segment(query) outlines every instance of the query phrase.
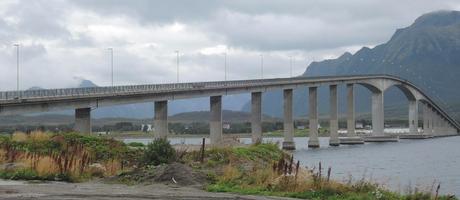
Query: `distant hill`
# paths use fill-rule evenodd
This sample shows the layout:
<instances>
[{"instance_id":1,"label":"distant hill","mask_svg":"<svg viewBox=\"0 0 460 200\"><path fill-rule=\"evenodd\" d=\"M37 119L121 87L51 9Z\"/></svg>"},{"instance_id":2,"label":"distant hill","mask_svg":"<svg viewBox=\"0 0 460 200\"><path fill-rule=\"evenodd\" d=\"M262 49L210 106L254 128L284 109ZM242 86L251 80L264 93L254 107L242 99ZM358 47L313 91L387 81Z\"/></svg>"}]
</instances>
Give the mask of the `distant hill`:
<instances>
[{"instance_id":1,"label":"distant hill","mask_svg":"<svg viewBox=\"0 0 460 200\"><path fill-rule=\"evenodd\" d=\"M404 78L419 86L439 104L458 119L460 119L459 109L460 93L456 86L460 75L460 11L439 11L426 14L416 19L414 23L408 27L397 30L388 42L371 48L365 47L353 54L347 52L336 59L310 63L303 76L348 75L367 74L389 74ZM282 112L282 92L268 92L264 96L263 108L266 113L275 116L280 116ZM407 110L407 101L400 91L391 87L385 94L385 107L400 106L401 110ZM370 112L370 93L363 87L357 85L356 94L356 104L359 112ZM295 111L296 115L307 115L307 90L303 88L294 92ZM322 87L319 92L320 104L320 112L328 112L328 89ZM345 95L344 86L339 89L340 109L345 110ZM243 110L249 110L248 103Z\"/></svg>"},{"instance_id":2,"label":"distant hill","mask_svg":"<svg viewBox=\"0 0 460 200\"><path fill-rule=\"evenodd\" d=\"M169 118L170 121L183 122L188 122L209 121L210 116L210 112L208 111L194 111L196 112L191 112L181 113L174 115ZM230 122L250 122L251 113L238 111L223 110L223 121ZM271 121L280 120L275 118L265 115L261 118L265 121Z\"/></svg>"},{"instance_id":3,"label":"distant hill","mask_svg":"<svg viewBox=\"0 0 460 200\"><path fill-rule=\"evenodd\" d=\"M69 125L74 123L74 117L69 115L61 114L46 114L42 115L37 115L25 116L21 115L9 116L0 116L0 126L21 126L25 125L30 126L38 126L43 125L50 126ZM169 122L181 122L185 123L196 122L209 122L209 111L195 111L193 112L186 112L173 115L168 118ZM129 118L125 117L121 118L115 117L109 117L103 118L92 119L92 124L95 126L112 125L119 122L130 122L134 124L153 124L153 117L145 118L141 119L137 118ZM250 122L250 113L237 111L223 110L223 121L228 122ZM280 119L275 118L268 116L263 116L263 121L275 121Z\"/></svg>"}]
</instances>

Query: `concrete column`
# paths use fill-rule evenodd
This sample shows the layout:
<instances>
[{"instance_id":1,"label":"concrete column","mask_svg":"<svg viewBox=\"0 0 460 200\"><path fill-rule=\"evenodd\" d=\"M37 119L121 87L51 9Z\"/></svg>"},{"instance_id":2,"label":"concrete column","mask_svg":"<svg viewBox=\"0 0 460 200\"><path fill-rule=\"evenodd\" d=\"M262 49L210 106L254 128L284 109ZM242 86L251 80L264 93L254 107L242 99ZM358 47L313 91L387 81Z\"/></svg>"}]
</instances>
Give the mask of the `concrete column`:
<instances>
[{"instance_id":1,"label":"concrete column","mask_svg":"<svg viewBox=\"0 0 460 200\"><path fill-rule=\"evenodd\" d=\"M431 129L431 121L430 117L431 113L431 109L428 104L423 104L422 108L423 112L423 131L425 135L430 135L432 134Z\"/></svg>"},{"instance_id":2,"label":"concrete column","mask_svg":"<svg viewBox=\"0 0 460 200\"><path fill-rule=\"evenodd\" d=\"M219 144L222 140L222 96L211 96L210 99L210 138L211 144Z\"/></svg>"},{"instance_id":3,"label":"concrete column","mask_svg":"<svg viewBox=\"0 0 460 200\"><path fill-rule=\"evenodd\" d=\"M433 112L433 134L434 136L438 136L440 135L439 124L439 118L437 113L435 112Z\"/></svg>"},{"instance_id":4,"label":"concrete column","mask_svg":"<svg viewBox=\"0 0 460 200\"><path fill-rule=\"evenodd\" d=\"M91 121L91 108L79 108L75 110L75 128L74 126L75 131L76 131L83 134L91 134L92 130Z\"/></svg>"},{"instance_id":5,"label":"concrete column","mask_svg":"<svg viewBox=\"0 0 460 200\"><path fill-rule=\"evenodd\" d=\"M283 91L284 103L284 134L283 149L290 150L294 150L295 148L295 144L293 140L294 131L293 116L293 90L291 89L286 89Z\"/></svg>"},{"instance_id":6,"label":"concrete column","mask_svg":"<svg viewBox=\"0 0 460 200\"><path fill-rule=\"evenodd\" d=\"M338 146L340 143L338 136L338 109L337 90L337 85L331 85L329 86L330 90L330 136L329 145L332 146Z\"/></svg>"},{"instance_id":7,"label":"concrete column","mask_svg":"<svg viewBox=\"0 0 460 200\"><path fill-rule=\"evenodd\" d=\"M354 85L352 84L347 84L347 136L350 137L354 137L356 136L355 127L355 112L354 89Z\"/></svg>"},{"instance_id":8,"label":"concrete column","mask_svg":"<svg viewBox=\"0 0 460 200\"><path fill-rule=\"evenodd\" d=\"M384 134L384 99L383 92L373 92L372 97L372 129L373 127L372 135L375 136L383 136Z\"/></svg>"},{"instance_id":9,"label":"concrete column","mask_svg":"<svg viewBox=\"0 0 460 200\"><path fill-rule=\"evenodd\" d=\"M449 135L449 133L447 131L447 123L445 119L443 117L442 119L442 126L443 134L445 135Z\"/></svg>"},{"instance_id":10,"label":"concrete column","mask_svg":"<svg viewBox=\"0 0 460 200\"><path fill-rule=\"evenodd\" d=\"M260 92L253 92L251 95L251 123L252 139L252 143L254 144L263 142L262 141L262 93Z\"/></svg>"},{"instance_id":11,"label":"concrete column","mask_svg":"<svg viewBox=\"0 0 460 200\"><path fill-rule=\"evenodd\" d=\"M166 139L169 131L168 128L168 119L167 121L168 115L168 101L157 101L154 103L154 107L155 113L154 118L155 138L161 138Z\"/></svg>"},{"instance_id":12,"label":"concrete column","mask_svg":"<svg viewBox=\"0 0 460 200\"><path fill-rule=\"evenodd\" d=\"M434 113L431 107L432 106L428 107L429 119L429 132L432 133L430 134L434 136L435 134L434 125L435 127L434 119L435 121L434 117Z\"/></svg>"},{"instance_id":13,"label":"concrete column","mask_svg":"<svg viewBox=\"0 0 460 200\"><path fill-rule=\"evenodd\" d=\"M317 93L317 87L309 87L309 136L308 147L317 148L319 147L318 132L318 122Z\"/></svg>"},{"instance_id":14,"label":"concrete column","mask_svg":"<svg viewBox=\"0 0 460 200\"><path fill-rule=\"evenodd\" d=\"M409 121L409 134L418 134L418 101L416 100L410 100L409 103L409 115L408 113Z\"/></svg>"}]
</instances>

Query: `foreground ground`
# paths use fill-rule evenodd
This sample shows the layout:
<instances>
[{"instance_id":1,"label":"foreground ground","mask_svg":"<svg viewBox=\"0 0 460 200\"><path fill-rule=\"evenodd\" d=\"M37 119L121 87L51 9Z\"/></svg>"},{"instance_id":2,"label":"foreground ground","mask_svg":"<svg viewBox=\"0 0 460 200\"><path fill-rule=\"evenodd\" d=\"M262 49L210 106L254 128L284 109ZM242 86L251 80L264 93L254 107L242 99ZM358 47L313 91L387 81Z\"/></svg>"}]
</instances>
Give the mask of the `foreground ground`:
<instances>
[{"instance_id":1,"label":"foreground ground","mask_svg":"<svg viewBox=\"0 0 460 200\"><path fill-rule=\"evenodd\" d=\"M192 187L181 187L169 186L162 184L128 186L123 184L106 184L93 181L84 183L69 183L55 182L37 183L33 184L20 181L4 181L0 180L0 199L10 200L17 199L27 200L30 199L53 200L72 200L76 199L99 200L114 200L118 199L129 200L154 199L190 200L211 199L216 199L231 200L236 199L240 200L283 199L288 199L290 198L272 197L262 197L254 196L219 193L211 193Z\"/></svg>"}]
</instances>

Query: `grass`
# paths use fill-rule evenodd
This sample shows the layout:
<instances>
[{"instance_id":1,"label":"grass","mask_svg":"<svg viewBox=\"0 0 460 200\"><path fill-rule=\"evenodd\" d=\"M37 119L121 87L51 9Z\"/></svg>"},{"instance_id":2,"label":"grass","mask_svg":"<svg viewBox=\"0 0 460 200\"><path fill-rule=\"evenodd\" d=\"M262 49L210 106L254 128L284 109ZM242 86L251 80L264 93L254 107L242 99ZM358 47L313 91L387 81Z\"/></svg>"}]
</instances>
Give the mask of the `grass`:
<instances>
[{"instance_id":1,"label":"grass","mask_svg":"<svg viewBox=\"0 0 460 200\"><path fill-rule=\"evenodd\" d=\"M385 200L432 200L434 195L430 192L416 192L409 194L400 194L392 192L373 183L363 180L353 183L342 183L331 180L320 170L313 171L304 169L295 170L296 165L290 174L287 169L296 162L291 163L289 155L278 149L277 144L260 144L247 147L225 148L214 148L206 151L207 162L204 163L204 168L215 169L216 173L213 183L208 185L205 189L211 192L226 192L250 195L277 196L304 199L321 200L325 199L366 200L380 199ZM441 196L437 199L456 199L458 198L447 196Z\"/></svg>"},{"instance_id":2,"label":"grass","mask_svg":"<svg viewBox=\"0 0 460 200\"><path fill-rule=\"evenodd\" d=\"M40 180L52 180L81 181L91 176L91 171L90 165L98 163L104 171L104 175L110 176L116 174L123 169L136 164L138 156L137 150L133 150L123 143L115 140L92 136L86 136L74 133L62 134L54 134L36 131L29 134L17 132L9 136L0 136L0 163L15 163L18 167L15 169L7 171L0 171L0 177L8 179L20 179L29 180L33 179Z\"/></svg>"},{"instance_id":3,"label":"grass","mask_svg":"<svg viewBox=\"0 0 460 200\"><path fill-rule=\"evenodd\" d=\"M409 194L400 194L389 191L375 184L362 180L357 182L341 183L330 179L330 172L324 173L321 167L311 170L300 167L289 154L279 149L277 144L259 144L243 147L214 147L204 151L204 159L201 160L201 151L189 152L177 157L179 162L185 163L194 169L205 173L210 183L205 189L212 192L227 192L243 194L288 197L317 200L330 199L369 200L373 199L390 200L426 200L433 199L434 193L416 191ZM100 177L111 176L124 172L129 172L133 169L148 169L148 166L141 165L144 153L148 148L138 143L125 144L111 139L75 134L52 134L41 132L34 132L27 134L18 132L10 136L0 136L0 163L14 163L22 164L14 169L0 171L0 178L18 180L58 180L74 182L84 181L94 176ZM439 200L456 199L456 197L440 196ZM138 183L133 178L125 180L131 183ZM148 175L140 173L139 178ZM161 156L155 155L151 157L157 158Z\"/></svg>"}]
</instances>

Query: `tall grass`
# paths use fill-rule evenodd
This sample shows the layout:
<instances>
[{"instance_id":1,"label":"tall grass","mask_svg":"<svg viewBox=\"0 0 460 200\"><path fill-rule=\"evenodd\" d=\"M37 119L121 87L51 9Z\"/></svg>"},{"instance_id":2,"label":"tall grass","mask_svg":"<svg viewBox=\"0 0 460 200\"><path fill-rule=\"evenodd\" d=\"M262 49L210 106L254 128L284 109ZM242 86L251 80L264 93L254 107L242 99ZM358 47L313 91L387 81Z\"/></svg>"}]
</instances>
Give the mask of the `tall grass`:
<instances>
[{"instance_id":1,"label":"tall grass","mask_svg":"<svg viewBox=\"0 0 460 200\"><path fill-rule=\"evenodd\" d=\"M130 151L126 145L115 140L75 134L53 134L37 131L27 134L18 131L10 137L0 136L0 163L22 163L26 169L32 170L35 175L41 176L62 175L74 177L86 176L88 173L88 166L92 163L100 163L106 170L106 175L114 175L125 167L133 164L136 158L128 158L124 156L136 156L137 154Z\"/></svg>"},{"instance_id":2,"label":"tall grass","mask_svg":"<svg viewBox=\"0 0 460 200\"><path fill-rule=\"evenodd\" d=\"M275 146L270 146L270 144L262 144L248 147L226 148L217 148L211 149L206 152L206 159L214 165L206 165L215 169L222 168L218 172L215 182L207 187L207 191L218 192L231 192L244 194L263 195L269 195L309 199L390 199L401 200L405 199L412 200L430 200L436 198L437 193L427 192L420 190L415 190L409 194L400 194L392 192L375 183L363 179L353 182L345 183L334 181L332 175L332 168L322 166L321 163L311 169L304 168L300 167L300 163L295 161L293 157L281 151ZM443 196L436 199L456 199L455 197Z\"/></svg>"}]
</instances>

